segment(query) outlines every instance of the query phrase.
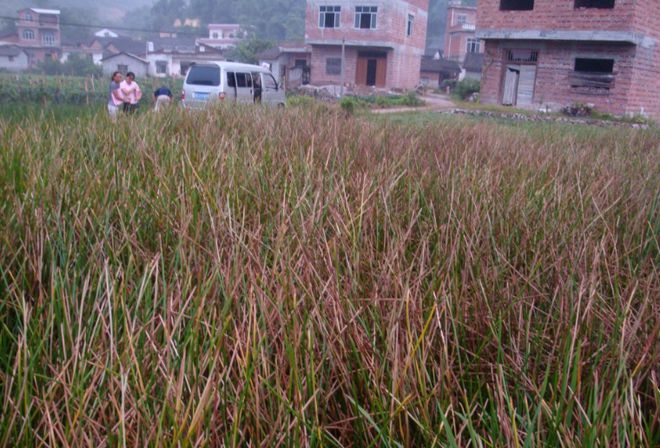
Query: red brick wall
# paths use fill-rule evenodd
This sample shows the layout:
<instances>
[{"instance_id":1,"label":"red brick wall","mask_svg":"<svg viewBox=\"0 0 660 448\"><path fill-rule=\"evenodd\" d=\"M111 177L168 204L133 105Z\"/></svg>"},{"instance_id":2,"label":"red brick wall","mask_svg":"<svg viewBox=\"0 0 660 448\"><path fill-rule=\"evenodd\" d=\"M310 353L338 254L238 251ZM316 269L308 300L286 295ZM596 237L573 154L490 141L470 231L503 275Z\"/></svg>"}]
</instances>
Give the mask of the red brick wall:
<instances>
[{"instance_id":1,"label":"red brick wall","mask_svg":"<svg viewBox=\"0 0 660 448\"><path fill-rule=\"evenodd\" d=\"M533 11L500 11L500 0L478 0L477 29L520 29L567 30L633 31L638 26L645 26L639 17L643 15L651 15L660 16L660 6L657 0L616 0L614 9L581 8L574 9L575 0L535 0Z\"/></svg>"},{"instance_id":2,"label":"red brick wall","mask_svg":"<svg viewBox=\"0 0 660 448\"><path fill-rule=\"evenodd\" d=\"M372 0L368 2L361 0L308 0L306 14L306 41L312 44L319 41L337 44L343 39L347 40L346 83L355 83L355 67L358 49L388 48L388 57L386 83L387 88L414 88L419 84L421 59L425 49L428 20L428 0ZM325 75L325 62L329 54L340 55L340 46L313 45L311 80L313 84L339 83L339 77ZM377 28L373 30L355 29L354 24L356 5L378 6ZM325 29L318 26L320 5L341 6L341 26L337 29ZM409 38L406 34L408 14L414 14L413 33Z\"/></svg>"},{"instance_id":3,"label":"red brick wall","mask_svg":"<svg viewBox=\"0 0 660 448\"><path fill-rule=\"evenodd\" d=\"M341 84L341 75L330 75L326 74L326 60L329 58L341 58L341 46L314 46L312 49L311 64L311 71L310 75L312 84L319 85ZM345 82L351 85L355 83L358 50L354 48L347 48L345 56Z\"/></svg>"},{"instance_id":4,"label":"red brick wall","mask_svg":"<svg viewBox=\"0 0 660 448\"><path fill-rule=\"evenodd\" d=\"M639 49L632 44L583 43L538 42L515 42L518 48L538 49L538 61L533 103L535 107L549 106L553 111L576 102L594 104L597 110L618 115L639 112L639 104L632 101L633 82L639 61L636 57ZM569 76L574 70L575 57L599 57L615 59L614 71L616 76L614 87L605 95L586 94L570 87ZM503 60L506 50L514 44L488 41L486 47L484 70L482 80L481 99L483 103L494 104L501 103L503 71L506 64ZM636 83L637 89L642 88L641 83Z\"/></svg>"}]
</instances>

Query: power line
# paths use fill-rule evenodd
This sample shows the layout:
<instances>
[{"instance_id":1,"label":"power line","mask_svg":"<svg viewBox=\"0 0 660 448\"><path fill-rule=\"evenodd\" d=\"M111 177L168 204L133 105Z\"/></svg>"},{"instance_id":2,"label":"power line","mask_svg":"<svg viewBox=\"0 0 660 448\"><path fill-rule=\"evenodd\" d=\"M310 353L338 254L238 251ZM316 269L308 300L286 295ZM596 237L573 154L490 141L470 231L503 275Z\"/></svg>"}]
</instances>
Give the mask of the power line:
<instances>
[{"instance_id":1,"label":"power line","mask_svg":"<svg viewBox=\"0 0 660 448\"><path fill-rule=\"evenodd\" d=\"M154 30L108 25L98 25L82 24L66 22L59 22L59 26L74 27L94 29L103 29L105 28L120 31L126 31L147 33L154 34L161 34L161 33L182 35L194 37L203 37L203 35L196 33L174 30L175 31L159 30ZM39 20L33 19L27 20L16 17L6 16L0 16L1 19L33 23L40 23Z\"/></svg>"}]
</instances>

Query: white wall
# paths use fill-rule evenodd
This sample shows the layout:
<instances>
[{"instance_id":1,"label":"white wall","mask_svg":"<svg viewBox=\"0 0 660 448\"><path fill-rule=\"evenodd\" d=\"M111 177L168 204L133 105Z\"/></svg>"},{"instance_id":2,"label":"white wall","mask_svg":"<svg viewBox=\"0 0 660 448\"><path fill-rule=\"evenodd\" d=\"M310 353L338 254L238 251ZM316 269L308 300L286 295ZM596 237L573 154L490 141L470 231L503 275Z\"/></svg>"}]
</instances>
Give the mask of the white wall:
<instances>
[{"instance_id":1,"label":"white wall","mask_svg":"<svg viewBox=\"0 0 660 448\"><path fill-rule=\"evenodd\" d=\"M28 69L28 57L25 52L21 52L18 56L13 57L13 60L10 61L10 57L6 56L0 56L0 69L11 71L20 71Z\"/></svg>"}]
</instances>

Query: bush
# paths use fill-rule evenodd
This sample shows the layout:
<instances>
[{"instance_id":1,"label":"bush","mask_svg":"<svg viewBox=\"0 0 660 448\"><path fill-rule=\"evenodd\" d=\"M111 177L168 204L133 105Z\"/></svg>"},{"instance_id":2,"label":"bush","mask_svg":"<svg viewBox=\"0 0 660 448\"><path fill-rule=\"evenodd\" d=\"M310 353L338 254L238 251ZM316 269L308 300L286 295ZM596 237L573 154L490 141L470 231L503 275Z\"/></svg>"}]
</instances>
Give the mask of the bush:
<instances>
[{"instance_id":1,"label":"bush","mask_svg":"<svg viewBox=\"0 0 660 448\"><path fill-rule=\"evenodd\" d=\"M340 102L340 106L344 112L348 115L352 115L361 105L358 99L354 97L348 96L344 96Z\"/></svg>"},{"instance_id":2,"label":"bush","mask_svg":"<svg viewBox=\"0 0 660 448\"><path fill-rule=\"evenodd\" d=\"M311 105L315 102L314 98L308 96L302 95L295 95L287 97L287 106L292 107L306 107Z\"/></svg>"},{"instance_id":3,"label":"bush","mask_svg":"<svg viewBox=\"0 0 660 448\"><path fill-rule=\"evenodd\" d=\"M463 100L468 99L472 94L480 92L480 83L478 80L470 79L465 79L457 83L453 93L457 97Z\"/></svg>"}]
</instances>

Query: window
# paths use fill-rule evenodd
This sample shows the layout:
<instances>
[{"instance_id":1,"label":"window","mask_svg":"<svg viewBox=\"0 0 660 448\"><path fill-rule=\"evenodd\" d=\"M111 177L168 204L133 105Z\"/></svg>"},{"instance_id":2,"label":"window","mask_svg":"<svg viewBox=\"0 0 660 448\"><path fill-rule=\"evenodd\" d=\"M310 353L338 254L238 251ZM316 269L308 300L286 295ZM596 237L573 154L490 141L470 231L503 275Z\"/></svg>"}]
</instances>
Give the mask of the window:
<instances>
[{"instance_id":1,"label":"window","mask_svg":"<svg viewBox=\"0 0 660 448\"><path fill-rule=\"evenodd\" d=\"M534 10L534 0L501 0L500 5L500 10L506 11L509 10L513 11L517 11Z\"/></svg>"},{"instance_id":2,"label":"window","mask_svg":"<svg viewBox=\"0 0 660 448\"><path fill-rule=\"evenodd\" d=\"M465 15L458 15L457 18L457 24L459 25L463 25L467 23L467 16Z\"/></svg>"},{"instance_id":3,"label":"window","mask_svg":"<svg viewBox=\"0 0 660 448\"><path fill-rule=\"evenodd\" d=\"M191 85L214 86L220 86L220 70L218 66L213 66L193 65L190 69L185 83Z\"/></svg>"},{"instance_id":4,"label":"window","mask_svg":"<svg viewBox=\"0 0 660 448\"><path fill-rule=\"evenodd\" d=\"M341 72L342 62L341 58L327 58L326 61L326 74L329 75L341 75Z\"/></svg>"},{"instance_id":5,"label":"window","mask_svg":"<svg viewBox=\"0 0 660 448\"><path fill-rule=\"evenodd\" d=\"M412 36L413 30L414 15L410 14L408 14L408 16L406 34L408 37Z\"/></svg>"},{"instance_id":6,"label":"window","mask_svg":"<svg viewBox=\"0 0 660 448\"><path fill-rule=\"evenodd\" d=\"M468 38L467 41L467 53L480 53L480 43L479 39L472 38Z\"/></svg>"},{"instance_id":7,"label":"window","mask_svg":"<svg viewBox=\"0 0 660 448\"><path fill-rule=\"evenodd\" d=\"M117 71L118 71L125 74L126 73L128 72L128 65L124 64L120 64L118 65L117 66Z\"/></svg>"},{"instance_id":8,"label":"window","mask_svg":"<svg viewBox=\"0 0 660 448\"><path fill-rule=\"evenodd\" d=\"M340 28L340 18L341 6L320 6L319 23L319 28Z\"/></svg>"},{"instance_id":9,"label":"window","mask_svg":"<svg viewBox=\"0 0 660 448\"><path fill-rule=\"evenodd\" d=\"M615 0L575 0L575 8L593 8L610 9L614 8L615 4Z\"/></svg>"},{"instance_id":10,"label":"window","mask_svg":"<svg viewBox=\"0 0 660 448\"><path fill-rule=\"evenodd\" d=\"M250 74L248 73L235 73L236 79L236 87L241 88L248 88L252 87L252 79Z\"/></svg>"},{"instance_id":11,"label":"window","mask_svg":"<svg viewBox=\"0 0 660 448\"><path fill-rule=\"evenodd\" d=\"M536 63L538 60L538 51L534 50L516 49L512 49L507 52L507 62L524 63Z\"/></svg>"},{"instance_id":12,"label":"window","mask_svg":"<svg viewBox=\"0 0 660 448\"><path fill-rule=\"evenodd\" d=\"M273 76L269 74L265 74L263 75L264 83L264 88L270 90L278 90L278 85Z\"/></svg>"},{"instance_id":13,"label":"window","mask_svg":"<svg viewBox=\"0 0 660 448\"><path fill-rule=\"evenodd\" d=\"M236 88L236 82L235 73L233 72L227 72L227 83L228 87Z\"/></svg>"},{"instance_id":14,"label":"window","mask_svg":"<svg viewBox=\"0 0 660 448\"><path fill-rule=\"evenodd\" d=\"M219 37L218 33L217 32L213 32L215 33L212 33L212 39L218 39Z\"/></svg>"},{"instance_id":15,"label":"window","mask_svg":"<svg viewBox=\"0 0 660 448\"><path fill-rule=\"evenodd\" d=\"M606 59L584 58L575 58L575 72L602 73L613 73L614 63L614 59Z\"/></svg>"},{"instance_id":16,"label":"window","mask_svg":"<svg viewBox=\"0 0 660 448\"><path fill-rule=\"evenodd\" d=\"M53 32L44 32L42 35L42 42L44 46L54 46L55 44L55 36Z\"/></svg>"},{"instance_id":17,"label":"window","mask_svg":"<svg viewBox=\"0 0 660 448\"><path fill-rule=\"evenodd\" d=\"M608 94L610 89L614 86L614 59L588 58L575 58L574 72L569 78L571 87L580 91L580 93L597 95Z\"/></svg>"},{"instance_id":18,"label":"window","mask_svg":"<svg viewBox=\"0 0 660 448\"><path fill-rule=\"evenodd\" d=\"M296 67L301 68L305 68L307 65L307 60L305 59L296 59L294 65Z\"/></svg>"},{"instance_id":19,"label":"window","mask_svg":"<svg viewBox=\"0 0 660 448\"><path fill-rule=\"evenodd\" d=\"M35 39L35 35L33 30L27 29L23 31L22 35L24 40L33 40Z\"/></svg>"},{"instance_id":20,"label":"window","mask_svg":"<svg viewBox=\"0 0 660 448\"><path fill-rule=\"evenodd\" d=\"M168 65L167 61L156 61L156 73L159 74L167 74Z\"/></svg>"},{"instance_id":21,"label":"window","mask_svg":"<svg viewBox=\"0 0 660 448\"><path fill-rule=\"evenodd\" d=\"M26 13L24 16L24 20L28 22L32 22L33 21L33 17L30 13Z\"/></svg>"},{"instance_id":22,"label":"window","mask_svg":"<svg viewBox=\"0 0 660 448\"><path fill-rule=\"evenodd\" d=\"M364 29L375 29L377 25L377 12L378 8L375 6L355 6L355 28Z\"/></svg>"},{"instance_id":23,"label":"window","mask_svg":"<svg viewBox=\"0 0 660 448\"><path fill-rule=\"evenodd\" d=\"M9 62L14 62L15 58L14 56L9 56L8 58Z\"/></svg>"}]
</instances>

